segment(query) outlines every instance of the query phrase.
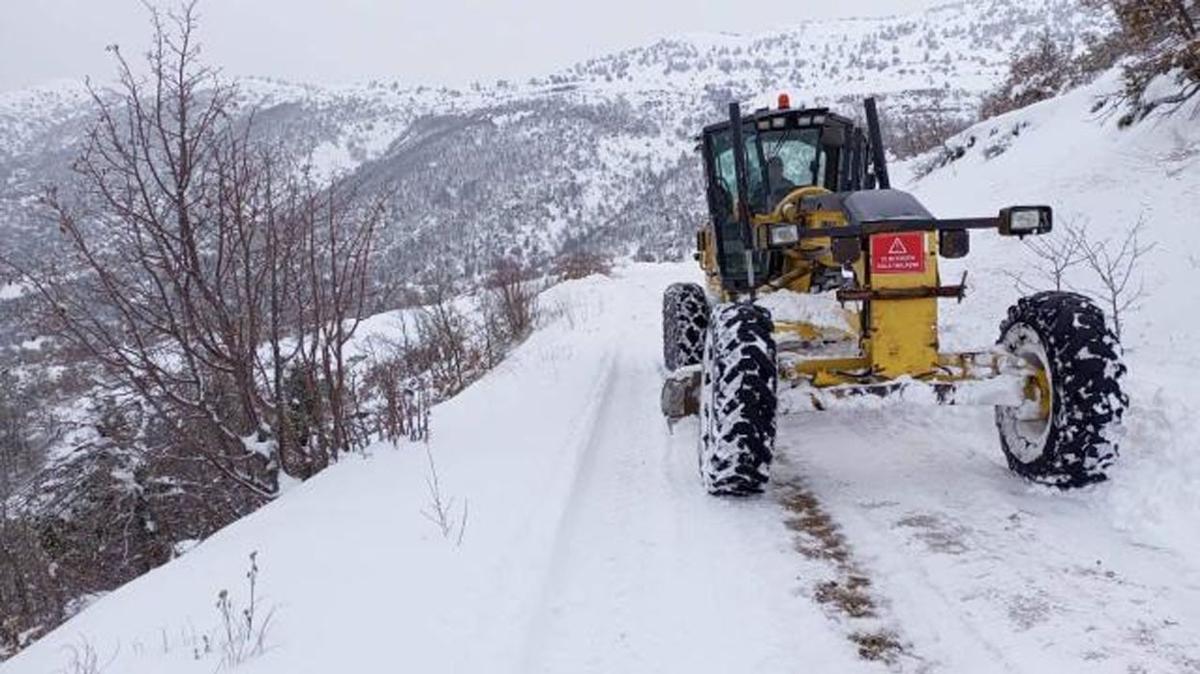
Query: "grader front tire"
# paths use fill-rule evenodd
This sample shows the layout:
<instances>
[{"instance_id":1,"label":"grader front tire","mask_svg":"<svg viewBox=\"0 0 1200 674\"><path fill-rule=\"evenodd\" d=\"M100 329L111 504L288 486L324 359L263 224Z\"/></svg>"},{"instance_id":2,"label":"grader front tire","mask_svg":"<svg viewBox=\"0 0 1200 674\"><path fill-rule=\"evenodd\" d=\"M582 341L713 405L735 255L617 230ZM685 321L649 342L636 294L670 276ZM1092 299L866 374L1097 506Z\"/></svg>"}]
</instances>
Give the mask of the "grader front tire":
<instances>
[{"instance_id":1,"label":"grader front tire","mask_svg":"<svg viewBox=\"0 0 1200 674\"><path fill-rule=\"evenodd\" d=\"M1117 430L1129 401L1121 385L1126 372L1117 338L1107 326L1102 310L1083 295L1065 292L1044 292L1022 299L1009 310L1007 319L1002 323L999 345L1010 354L1022 358L1046 374L1039 386L1050 399L1043 418L1031 419L1017 407L996 407L996 422L1001 442L1010 469L1029 480L1062 488L1079 487L1106 479L1107 470L1118 455Z\"/></svg>"},{"instance_id":2,"label":"grader front tire","mask_svg":"<svg viewBox=\"0 0 1200 674\"><path fill-rule=\"evenodd\" d=\"M746 496L762 492L769 478L776 432L777 382L776 349L772 336L773 327L770 314L766 309L748 304L721 304L714 308L705 346L700 397L700 421L699 468L706 490L715 495Z\"/></svg>"}]
</instances>

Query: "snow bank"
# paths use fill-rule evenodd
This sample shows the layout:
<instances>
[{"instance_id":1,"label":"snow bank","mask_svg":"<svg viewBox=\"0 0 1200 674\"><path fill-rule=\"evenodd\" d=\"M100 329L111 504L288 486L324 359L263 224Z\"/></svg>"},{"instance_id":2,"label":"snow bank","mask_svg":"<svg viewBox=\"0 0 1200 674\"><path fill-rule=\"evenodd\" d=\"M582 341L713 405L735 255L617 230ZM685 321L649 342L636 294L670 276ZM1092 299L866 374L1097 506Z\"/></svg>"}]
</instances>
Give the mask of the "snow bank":
<instances>
[{"instance_id":1,"label":"snow bank","mask_svg":"<svg viewBox=\"0 0 1200 674\"><path fill-rule=\"evenodd\" d=\"M28 290L25 286L18 284L0 284L0 301L20 298L28 292Z\"/></svg>"},{"instance_id":2,"label":"snow bank","mask_svg":"<svg viewBox=\"0 0 1200 674\"><path fill-rule=\"evenodd\" d=\"M785 672L801 658L821 671L844 671L856 663L853 645L834 630L819 609L793 593L801 561L791 547L779 506L769 500L740 504L712 499L699 487L695 472L694 425L672 436L658 413L660 296L667 283L698 275L692 265L636 265L619 270L614 278L593 277L556 286L541 297L546 323L497 368L458 396L433 409L431 452L452 531L443 538L429 492L430 463L424 445L374 445L366 456L351 456L190 550L180 558L114 591L2 666L4 674L68 670L73 651L93 650L105 671L125 674L210 673L219 667L222 625L215 607L220 589L229 591L236 614L247 603L249 554L257 551L259 622L273 610L264 653L237 667L243 672L529 672L728 671ZM387 333L404 317L395 313L367 323L366 331Z\"/></svg>"},{"instance_id":3,"label":"snow bank","mask_svg":"<svg viewBox=\"0 0 1200 674\"><path fill-rule=\"evenodd\" d=\"M1187 114L1151 119L1126 130L1117 129L1117 114L1100 103L1121 86L1117 72L1063 96L983 122L963 132L948 144L961 149L962 157L908 185L939 217L994 213L1003 206L1025 203L1053 204L1059 231L1069 225L1085 227L1094 240L1118 238L1139 220L1145 222L1146 241L1157 242L1132 283L1144 282L1148 294L1141 306L1126 317L1124 335L1132 405L1122 459L1105 491L1110 517L1131 532L1200 559L1200 541L1194 536L1200 517L1200 446L1195 419L1200 412L1200 379L1193 374L1200 365L1200 316L1192 308L1200 305L1200 140L1200 124ZM956 279L963 269L970 269L968 300L960 305L943 303L943 332L950 348L982 345L994 339L1003 310L1020 295L1012 275L1028 277L1034 259L1020 243L989 234L975 234L969 258L944 263L943 276ZM1069 288L1088 292L1099 284L1082 264L1068 271ZM901 176L926 158L920 158L897 168Z\"/></svg>"}]
</instances>

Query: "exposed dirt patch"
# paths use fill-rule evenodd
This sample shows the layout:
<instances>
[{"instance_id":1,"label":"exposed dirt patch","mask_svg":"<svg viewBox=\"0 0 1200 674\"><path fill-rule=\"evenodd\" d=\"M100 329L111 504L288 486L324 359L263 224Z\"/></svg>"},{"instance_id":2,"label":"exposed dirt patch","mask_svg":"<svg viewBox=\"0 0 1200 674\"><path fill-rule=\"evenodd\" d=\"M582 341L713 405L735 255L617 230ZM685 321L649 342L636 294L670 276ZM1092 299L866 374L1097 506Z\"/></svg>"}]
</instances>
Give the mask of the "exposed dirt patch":
<instances>
[{"instance_id":1,"label":"exposed dirt patch","mask_svg":"<svg viewBox=\"0 0 1200 674\"><path fill-rule=\"evenodd\" d=\"M818 602L827 605L831 604L845 614L853 618L876 617L874 602L868 592L870 584L869 580L861 576L849 576L844 583L837 580L825 581L817 585L814 595Z\"/></svg>"},{"instance_id":2,"label":"exposed dirt patch","mask_svg":"<svg viewBox=\"0 0 1200 674\"><path fill-rule=\"evenodd\" d=\"M795 540L795 547L798 552L811 559L825 559L841 564L849 563L849 554L845 540L835 524L813 495L795 486L789 486L780 500L793 516L785 520L786 525L799 534Z\"/></svg>"},{"instance_id":3,"label":"exposed dirt patch","mask_svg":"<svg viewBox=\"0 0 1200 674\"><path fill-rule=\"evenodd\" d=\"M863 660L879 661L891 664L897 661L899 656L905 653L905 648L894 633L886 631L876 632L857 632L850 635L849 639L858 645L858 653Z\"/></svg>"},{"instance_id":4,"label":"exposed dirt patch","mask_svg":"<svg viewBox=\"0 0 1200 674\"><path fill-rule=\"evenodd\" d=\"M846 621L851 630L846 637L856 645L860 658L894 664L901 655L909 655L906 646L894 631L879 628L879 605L872 593L872 581L854 559L851 548L838 526L813 494L796 480L780 486L777 496L789 514L784 523L794 532L794 548L807 559L819 562L829 570L831 576L817 582L811 589L813 598L833 616Z\"/></svg>"}]
</instances>

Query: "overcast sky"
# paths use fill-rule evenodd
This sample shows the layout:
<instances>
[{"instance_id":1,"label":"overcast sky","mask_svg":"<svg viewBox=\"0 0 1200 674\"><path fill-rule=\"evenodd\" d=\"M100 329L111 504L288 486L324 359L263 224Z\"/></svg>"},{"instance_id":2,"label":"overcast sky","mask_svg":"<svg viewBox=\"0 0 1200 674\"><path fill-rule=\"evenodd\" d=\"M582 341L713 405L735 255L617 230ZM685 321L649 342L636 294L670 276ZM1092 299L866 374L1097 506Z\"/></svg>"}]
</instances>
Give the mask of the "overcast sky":
<instances>
[{"instance_id":1,"label":"overcast sky","mask_svg":"<svg viewBox=\"0 0 1200 674\"><path fill-rule=\"evenodd\" d=\"M207 60L233 75L262 75L319 83L396 79L403 82L460 85L470 82L541 75L583 59L669 35L690 32L760 32L815 17L899 14L934 4L934 0L789 0L772 4L736 0L201 0L202 34ZM115 41L128 53L140 52L147 42L146 12L139 0L0 0L0 91L54 79L108 78L113 72L102 47ZM774 17L770 25L761 22L768 13Z\"/></svg>"}]
</instances>

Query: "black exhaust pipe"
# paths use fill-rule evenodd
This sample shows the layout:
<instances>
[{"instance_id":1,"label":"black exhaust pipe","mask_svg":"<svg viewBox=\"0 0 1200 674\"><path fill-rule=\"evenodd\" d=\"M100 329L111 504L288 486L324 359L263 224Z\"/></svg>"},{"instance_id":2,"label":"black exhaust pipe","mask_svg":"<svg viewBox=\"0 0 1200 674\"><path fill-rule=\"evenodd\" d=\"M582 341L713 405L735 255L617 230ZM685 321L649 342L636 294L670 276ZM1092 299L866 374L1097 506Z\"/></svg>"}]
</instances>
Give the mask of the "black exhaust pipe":
<instances>
[{"instance_id":1,"label":"black exhaust pipe","mask_svg":"<svg viewBox=\"0 0 1200 674\"><path fill-rule=\"evenodd\" d=\"M736 214L741 231L745 253L747 284L752 298L756 284L754 276L754 244L749 203L748 172L744 135L739 103L735 101L729 104L730 131L733 149L737 188L737 210Z\"/></svg>"},{"instance_id":2,"label":"black exhaust pipe","mask_svg":"<svg viewBox=\"0 0 1200 674\"><path fill-rule=\"evenodd\" d=\"M877 186L881 189L890 189L890 178L888 172L885 152L883 147L880 123L875 97L868 97L864 102L867 121L873 172Z\"/></svg>"}]
</instances>

